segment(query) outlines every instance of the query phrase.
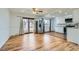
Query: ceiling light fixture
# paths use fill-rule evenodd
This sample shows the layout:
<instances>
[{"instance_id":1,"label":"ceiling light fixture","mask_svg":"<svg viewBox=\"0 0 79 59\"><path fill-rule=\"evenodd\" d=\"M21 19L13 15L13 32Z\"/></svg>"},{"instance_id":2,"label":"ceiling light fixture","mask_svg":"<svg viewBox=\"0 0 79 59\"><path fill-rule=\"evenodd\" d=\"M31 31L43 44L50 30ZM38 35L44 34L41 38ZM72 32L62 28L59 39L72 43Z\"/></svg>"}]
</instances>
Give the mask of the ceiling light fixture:
<instances>
[{"instance_id":1,"label":"ceiling light fixture","mask_svg":"<svg viewBox=\"0 0 79 59\"><path fill-rule=\"evenodd\" d=\"M32 8L33 12L33 14L38 14L43 12L44 11L37 9L39 8Z\"/></svg>"}]
</instances>

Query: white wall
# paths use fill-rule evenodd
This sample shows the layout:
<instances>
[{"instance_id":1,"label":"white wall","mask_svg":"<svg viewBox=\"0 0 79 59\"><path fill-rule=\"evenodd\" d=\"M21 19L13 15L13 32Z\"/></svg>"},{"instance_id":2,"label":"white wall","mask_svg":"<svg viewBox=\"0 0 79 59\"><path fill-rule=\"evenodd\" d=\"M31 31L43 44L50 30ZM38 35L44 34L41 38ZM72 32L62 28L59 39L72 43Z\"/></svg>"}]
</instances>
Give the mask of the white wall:
<instances>
[{"instance_id":1,"label":"white wall","mask_svg":"<svg viewBox=\"0 0 79 59\"><path fill-rule=\"evenodd\" d=\"M74 23L79 23L79 10L75 10L73 13L73 19Z\"/></svg>"},{"instance_id":2,"label":"white wall","mask_svg":"<svg viewBox=\"0 0 79 59\"><path fill-rule=\"evenodd\" d=\"M19 34L20 22L21 17L17 17L16 15L10 14L10 36L14 35L18 35Z\"/></svg>"},{"instance_id":3,"label":"white wall","mask_svg":"<svg viewBox=\"0 0 79 59\"><path fill-rule=\"evenodd\" d=\"M65 24L65 19L62 15L61 17L56 17L54 22L54 26L55 32L64 33L63 29L65 28L61 25L59 24Z\"/></svg>"},{"instance_id":4,"label":"white wall","mask_svg":"<svg viewBox=\"0 0 79 59\"><path fill-rule=\"evenodd\" d=\"M9 36L9 12L7 8L6 9L4 8L0 8L0 49L2 47L4 43L8 40Z\"/></svg>"}]
</instances>

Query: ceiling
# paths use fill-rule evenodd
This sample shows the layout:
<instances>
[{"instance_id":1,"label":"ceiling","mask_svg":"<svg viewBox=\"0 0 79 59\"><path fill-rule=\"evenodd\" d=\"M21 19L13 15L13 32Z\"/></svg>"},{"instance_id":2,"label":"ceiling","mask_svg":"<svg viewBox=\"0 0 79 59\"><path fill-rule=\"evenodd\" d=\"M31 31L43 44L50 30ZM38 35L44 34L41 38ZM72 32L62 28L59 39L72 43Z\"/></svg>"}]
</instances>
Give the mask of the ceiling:
<instances>
[{"instance_id":1,"label":"ceiling","mask_svg":"<svg viewBox=\"0 0 79 59\"><path fill-rule=\"evenodd\" d=\"M33 14L33 12L32 8L9 8L10 11L14 13L18 13L25 14L33 16L35 15L36 17L37 15L40 16L38 15L42 16L43 15L47 17L52 16L59 16L70 15L74 12L72 11L78 10L79 10L79 9L73 8L38 8L38 10L44 11L41 13L37 14Z\"/></svg>"}]
</instances>

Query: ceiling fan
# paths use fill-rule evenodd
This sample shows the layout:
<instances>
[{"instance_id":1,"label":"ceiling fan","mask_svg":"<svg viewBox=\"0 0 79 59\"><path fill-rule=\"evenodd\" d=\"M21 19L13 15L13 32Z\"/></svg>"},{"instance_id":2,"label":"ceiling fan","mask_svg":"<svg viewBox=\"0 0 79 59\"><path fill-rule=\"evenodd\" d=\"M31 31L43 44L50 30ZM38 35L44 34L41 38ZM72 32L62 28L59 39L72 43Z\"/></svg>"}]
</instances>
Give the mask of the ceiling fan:
<instances>
[{"instance_id":1,"label":"ceiling fan","mask_svg":"<svg viewBox=\"0 0 79 59\"><path fill-rule=\"evenodd\" d=\"M37 8L32 8L33 12L33 14L38 14L43 13L43 11Z\"/></svg>"}]
</instances>

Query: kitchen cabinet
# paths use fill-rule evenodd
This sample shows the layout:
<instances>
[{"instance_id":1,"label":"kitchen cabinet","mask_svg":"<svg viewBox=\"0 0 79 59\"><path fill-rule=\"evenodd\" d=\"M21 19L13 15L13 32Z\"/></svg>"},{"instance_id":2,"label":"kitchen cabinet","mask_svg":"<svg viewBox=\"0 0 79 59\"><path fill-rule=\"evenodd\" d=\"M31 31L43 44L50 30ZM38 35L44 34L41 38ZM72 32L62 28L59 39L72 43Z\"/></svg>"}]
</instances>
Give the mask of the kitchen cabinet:
<instances>
[{"instance_id":1,"label":"kitchen cabinet","mask_svg":"<svg viewBox=\"0 0 79 59\"><path fill-rule=\"evenodd\" d=\"M67 28L67 40L74 43L79 44L79 28Z\"/></svg>"}]
</instances>

